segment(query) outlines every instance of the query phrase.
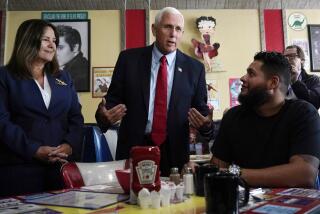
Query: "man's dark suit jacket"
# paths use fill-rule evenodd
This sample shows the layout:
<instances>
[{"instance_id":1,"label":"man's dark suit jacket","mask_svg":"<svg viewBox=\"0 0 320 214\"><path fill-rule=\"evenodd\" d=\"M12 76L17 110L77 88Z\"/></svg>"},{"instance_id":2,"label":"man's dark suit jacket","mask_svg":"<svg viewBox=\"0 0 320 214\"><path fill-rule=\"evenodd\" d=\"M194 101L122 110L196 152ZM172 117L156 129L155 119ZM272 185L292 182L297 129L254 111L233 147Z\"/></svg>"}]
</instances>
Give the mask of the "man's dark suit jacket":
<instances>
[{"instance_id":1,"label":"man's dark suit jacket","mask_svg":"<svg viewBox=\"0 0 320 214\"><path fill-rule=\"evenodd\" d=\"M111 84L106 96L107 110L121 103L126 105L127 113L123 118L120 126L116 154L116 160L129 158L131 147L138 145L144 145L144 140L145 132L148 116L150 89L150 81L153 45L147 47L127 50L121 52L118 58L113 75ZM177 50L172 89L168 110L167 123L167 141L170 153L168 156L171 161L171 167L178 167L181 169L183 165L189 161L189 130L188 111L192 106L206 116L208 114L207 99L207 93L205 79L205 71L203 65L198 61L188 56ZM100 127L104 132L109 127L102 122L98 114L95 116Z\"/></svg>"}]
</instances>

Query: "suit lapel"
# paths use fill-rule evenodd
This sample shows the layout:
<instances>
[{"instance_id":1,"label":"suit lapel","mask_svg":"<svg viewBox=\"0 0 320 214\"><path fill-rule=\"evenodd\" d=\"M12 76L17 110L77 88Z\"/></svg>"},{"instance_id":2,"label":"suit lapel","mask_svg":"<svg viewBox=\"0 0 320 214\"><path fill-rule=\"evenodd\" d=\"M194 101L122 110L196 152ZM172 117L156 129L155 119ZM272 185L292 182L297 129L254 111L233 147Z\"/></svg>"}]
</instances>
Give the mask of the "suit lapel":
<instances>
[{"instance_id":1,"label":"suit lapel","mask_svg":"<svg viewBox=\"0 0 320 214\"><path fill-rule=\"evenodd\" d=\"M140 77L142 78L142 90L145 106L146 110L148 111L149 106L150 88L151 69L152 57L152 53L153 45L147 47L141 56L141 59L139 63L139 68L138 68L141 73Z\"/></svg>"},{"instance_id":2,"label":"suit lapel","mask_svg":"<svg viewBox=\"0 0 320 214\"><path fill-rule=\"evenodd\" d=\"M57 84L56 79L55 77L50 74L47 73L47 77L49 85L50 85L51 91L51 99L50 101L48 110L50 110L51 111L54 107L57 102L58 102L59 96L65 96L62 94L58 94L60 93L57 87L61 86Z\"/></svg>"},{"instance_id":3,"label":"suit lapel","mask_svg":"<svg viewBox=\"0 0 320 214\"><path fill-rule=\"evenodd\" d=\"M48 81L51 91L51 96L49 105L48 110L51 108L52 108L53 97L54 97L53 95L55 90L54 87L54 79L51 75L51 74L46 73L46 74Z\"/></svg>"},{"instance_id":4,"label":"suit lapel","mask_svg":"<svg viewBox=\"0 0 320 214\"><path fill-rule=\"evenodd\" d=\"M35 80L31 79L30 80L26 80L24 81L25 85L23 88L23 91L30 92L30 94L34 94L36 96L27 96L22 99L26 99L26 102L25 102L29 107L30 109L34 109L34 108L38 109L42 112L46 112L47 109L46 108L42 95L38 86ZM20 93L24 94L23 92Z\"/></svg>"}]
</instances>

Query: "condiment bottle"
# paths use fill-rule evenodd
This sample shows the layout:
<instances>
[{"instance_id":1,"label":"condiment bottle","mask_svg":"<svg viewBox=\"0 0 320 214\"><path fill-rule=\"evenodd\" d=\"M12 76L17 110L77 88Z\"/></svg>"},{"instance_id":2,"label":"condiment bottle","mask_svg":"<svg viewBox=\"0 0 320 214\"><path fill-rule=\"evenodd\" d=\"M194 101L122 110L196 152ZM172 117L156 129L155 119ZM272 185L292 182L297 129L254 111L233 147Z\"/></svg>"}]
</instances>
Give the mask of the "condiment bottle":
<instances>
[{"instance_id":1,"label":"condiment bottle","mask_svg":"<svg viewBox=\"0 0 320 214\"><path fill-rule=\"evenodd\" d=\"M159 191L161 188L160 174L159 170L160 162L160 149L156 146L136 146L131 149L130 153L131 159L131 189L130 200L133 201L131 197L137 196L139 191L143 188L147 188L150 192L154 191Z\"/></svg>"},{"instance_id":2,"label":"condiment bottle","mask_svg":"<svg viewBox=\"0 0 320 214\"><path fill-rule=\"evenodd\" d=\"M171 172L169 176L170 181L174 182L176 186L177 185L180 183L180 175L178 169L179 168L174 167L172 169L171 167Z\"/></svg>"},{"instance_id":3,"label":"condiment bottle","mask_svg":"<svg viewBox=\"0 0 320 214\"><path fill-rule=\"evenodd\" d=\"M194 192L194 182L193 178L192 169L190 167L186 167L185 170L185 174L183 175L184 189L185 187L184 192L184 194L189 195L193 194Z\"/></svg>"}]
</instances>

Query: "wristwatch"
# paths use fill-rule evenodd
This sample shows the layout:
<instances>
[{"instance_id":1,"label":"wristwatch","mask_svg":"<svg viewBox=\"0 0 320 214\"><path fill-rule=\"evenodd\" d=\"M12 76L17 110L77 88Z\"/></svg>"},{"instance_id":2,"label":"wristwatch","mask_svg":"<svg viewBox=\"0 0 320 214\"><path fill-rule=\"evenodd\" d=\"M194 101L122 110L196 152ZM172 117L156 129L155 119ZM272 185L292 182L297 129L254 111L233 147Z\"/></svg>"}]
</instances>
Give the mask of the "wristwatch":
<instances>
[{"instance_id":1,"label":"wristwatch","mask_svg":"<svg viewBox=\"0 0 320 214\"><path fill-rule=\"evenodd\" d=\"M231 173L238 176L241 176L241 169L238 165L234 164L231 164L228 169L229 173Z\"/></svg>"}]
</instances>

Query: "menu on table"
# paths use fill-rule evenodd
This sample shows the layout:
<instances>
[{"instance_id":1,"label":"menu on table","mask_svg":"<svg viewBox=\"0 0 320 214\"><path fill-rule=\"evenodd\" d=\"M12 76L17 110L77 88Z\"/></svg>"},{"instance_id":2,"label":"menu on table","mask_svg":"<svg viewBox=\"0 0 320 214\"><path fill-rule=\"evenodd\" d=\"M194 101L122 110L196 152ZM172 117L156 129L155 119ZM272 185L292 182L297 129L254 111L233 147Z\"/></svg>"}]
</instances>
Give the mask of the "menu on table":
<instances>
[{"instance_id":1,"label":"menu on table","mask_svg":"<svg viewBox=\"0 0 320 214\"><path fill-rule=\"evenodd\" d=\"M271 192L267 191L264 197L259 196L260 200L258 203L252 203L256 206L249 207L249 209L240 210L244 213L270 213L293 214L315 214L320 213L320 191L313 189L294 188L290 188L281 191Z\"/></svg>"},{"instance_id":2,"label":"menu on table","mask_svg":"<svg viewBox=\"0 0 320 214\"><path fill-rule=\"evenodd\" d=\"M0 213L3 214L20 214L18 213L31 214L55 214L62 213L45 207L33 204L28 204L24 203L17 199L13 198L7 198L5 199L1 199L0 202Z\"/></svg>"},{"instance_id":3,"label":"menu on table","mask_svg":"<svg viewBox=\"0 0 320 214\"><path fill-rule=\"evenodd\" d=\"M27 198L26 202L28 203L41 204L57 206L74 207L78 208L91 209L98 209L110 205L114 204L118 202L128 200L130 196L123 194L118 194L102 193L94 192L78 191L72 190L70 191L53 195L29 200Z\"/></svg>"}]
</instances>

